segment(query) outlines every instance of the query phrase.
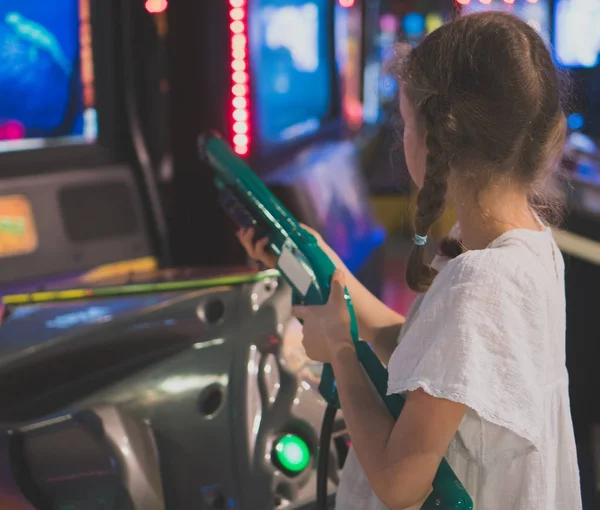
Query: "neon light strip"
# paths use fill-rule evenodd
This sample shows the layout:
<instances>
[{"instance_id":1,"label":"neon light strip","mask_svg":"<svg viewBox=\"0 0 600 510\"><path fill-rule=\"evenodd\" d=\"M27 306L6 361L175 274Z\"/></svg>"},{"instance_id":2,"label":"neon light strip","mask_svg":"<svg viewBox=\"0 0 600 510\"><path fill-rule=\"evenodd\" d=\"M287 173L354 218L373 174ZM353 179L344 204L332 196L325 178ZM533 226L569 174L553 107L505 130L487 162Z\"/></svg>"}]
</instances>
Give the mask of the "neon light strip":
<instances>
[{"instance_id":1,"label":"neon light strip","mask_svg":"<svg viewBox=\"0 0 600 510\"><path fill-rule=\"evenodd\" d=\"M95 95L94 84L95 80L93 59L92 40L91 13L89 0L79 0L80 22L80 40L81 54L80 58L81 64L81 76L83 88L83 102L86 109L94 108L95 104Z\"/></svg>"},{"instance_id":2,"label":"neon light strip","mask_svg":"<svg viewBox=\"0 0 600 510\"><path fill-rule=\"evenodd\" d=\"M256 274L227 276L201 280L193 280L178 282L164 282L101 287L94 289L73 289L25 294L7 295L2 298L3 305L21 305L85 299L120 297L143 294L198 290L215 287L238 285L257 282L267 279L279 277L280 273L276 270L268 270Z\"/></svg>"},{"instance_id":3,"label":"neon light strip","mask_svg":"<svg viewBox=\"0 0 600 510\"><path fill-rule=\"evenodd\" d=\"M231 120L232 140L235 152L243 157L249 153L250 139L250 114L249 99L248 46L247 13L247 0L230 0L230 24L231 52L232 116Z\"/></svg>"}]
</instances>

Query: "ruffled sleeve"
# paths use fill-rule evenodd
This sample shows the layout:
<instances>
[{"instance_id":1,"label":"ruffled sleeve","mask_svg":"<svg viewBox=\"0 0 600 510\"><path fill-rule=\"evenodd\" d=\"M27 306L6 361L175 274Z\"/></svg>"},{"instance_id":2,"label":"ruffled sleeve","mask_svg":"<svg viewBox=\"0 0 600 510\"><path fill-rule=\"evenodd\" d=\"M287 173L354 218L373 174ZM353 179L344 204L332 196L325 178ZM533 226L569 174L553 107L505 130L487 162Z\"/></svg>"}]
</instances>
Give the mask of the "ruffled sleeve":
<instances>
[{"instance_id":1,"label":"ruffled sleeve","mask_svg":"<svg viewBox=\"0 0 600 510\"><path fill-rule=\"evenodd\" d=\"M513 436L514 440L507 442L511 448L538 449L543 428L544 376L544 324L539 324L545 314L538 311L545 304L538 297L540 290L537 281L516 265L502 259L502 250L488 250L479 252L469 252L448 263L436 278L423 300L401 342L390 359L388 393L402 393L420 388L433 396L463 403L484 422ZM470 449L476 449L484 456L481 445L466 445ZM478 441L482 438L462 438L466 441Z\"/></svg>"}]
</instances>

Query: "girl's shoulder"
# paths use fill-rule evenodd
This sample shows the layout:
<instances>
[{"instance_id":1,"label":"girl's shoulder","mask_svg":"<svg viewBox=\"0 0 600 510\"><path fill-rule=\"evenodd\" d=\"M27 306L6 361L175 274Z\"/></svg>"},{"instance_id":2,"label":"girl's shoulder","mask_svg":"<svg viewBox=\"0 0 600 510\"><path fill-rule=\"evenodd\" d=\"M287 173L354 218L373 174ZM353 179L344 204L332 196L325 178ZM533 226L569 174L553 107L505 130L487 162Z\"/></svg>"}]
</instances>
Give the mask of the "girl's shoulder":
<instances>
[{"instance_id":1,"label":"girl's shoulder","mask_svg":"<svg viewBox=\"0 0 600 510\"><path fill-rule=\"evenodd\" d=\"M525 293L537 293L540 286L545 286L549 279L559 279L564 269L561 255L553 239L550 228L542 231L516 230L507 232L494 241L485 249L468 251L449 261L443 265L430 290L432 294L448 286L455 287L463 285L481 289L518 288Z\"/></svg>"}]
</instances>

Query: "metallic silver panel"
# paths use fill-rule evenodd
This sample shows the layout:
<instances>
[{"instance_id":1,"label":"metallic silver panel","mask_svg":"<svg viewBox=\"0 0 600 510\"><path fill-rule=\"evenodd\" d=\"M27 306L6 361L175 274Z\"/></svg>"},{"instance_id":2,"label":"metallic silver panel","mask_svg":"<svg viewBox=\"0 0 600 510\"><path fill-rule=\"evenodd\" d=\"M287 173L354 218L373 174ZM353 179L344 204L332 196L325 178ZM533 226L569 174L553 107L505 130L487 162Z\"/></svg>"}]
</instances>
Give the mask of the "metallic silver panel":
<instances>
[{"instance_id":1,"label":"metallic silver panel","mask_svg":"<svg viewBox=\"0 0 600 510\"><path fill-rule=\"evenodd\" d=\"M94 413L102 420L106 436L112 443L120 457L119 461L123 471L123 481L132 501L134 510L165 510L165 504L163 494L158 452L149 422L136 422L115 407L105 406L92 409Z\"/></svg>"}]
</instances>

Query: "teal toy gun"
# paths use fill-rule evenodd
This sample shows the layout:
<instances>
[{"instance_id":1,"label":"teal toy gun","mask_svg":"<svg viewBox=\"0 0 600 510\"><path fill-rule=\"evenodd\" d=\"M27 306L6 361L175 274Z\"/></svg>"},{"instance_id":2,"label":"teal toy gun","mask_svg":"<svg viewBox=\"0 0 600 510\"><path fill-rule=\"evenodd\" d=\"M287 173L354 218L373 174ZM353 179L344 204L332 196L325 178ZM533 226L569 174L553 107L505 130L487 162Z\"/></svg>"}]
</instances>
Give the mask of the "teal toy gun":
<instances>
[{"instance_id":1,"label":"teal toy gun","mask_svg":"<svg viewBox=\"0 0 600 510\"><path fill-rule=\"evenodd\" d=\"M270 247L278 257L277 266L282 276L292 287L295 304L324 305L329 297L331 279L336 267L318 244L314 236L305 230L268 189L264 184L218 134L213 133L199 137L199 152L215 170L215 184L219 192L220 203L230 217L241 227L253 227L257 233L256 238L268 237ZM346 289L345 296L351 323L351 335L358 358L392 416L397 420L405 400L401 395L387 395L388 373L368 344L359 339L357 322L350 296ZM433 481L433 491L422 506L422 510L469 510L474 507L471 498L444 458ZM333 371L331 365L324 365L319 390L331 409L340 408ZM320 461L328 455L321 455Z\"/></svg>"}]
</instances>

